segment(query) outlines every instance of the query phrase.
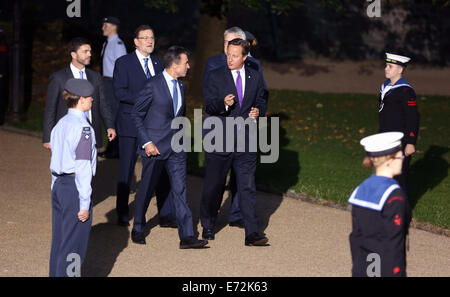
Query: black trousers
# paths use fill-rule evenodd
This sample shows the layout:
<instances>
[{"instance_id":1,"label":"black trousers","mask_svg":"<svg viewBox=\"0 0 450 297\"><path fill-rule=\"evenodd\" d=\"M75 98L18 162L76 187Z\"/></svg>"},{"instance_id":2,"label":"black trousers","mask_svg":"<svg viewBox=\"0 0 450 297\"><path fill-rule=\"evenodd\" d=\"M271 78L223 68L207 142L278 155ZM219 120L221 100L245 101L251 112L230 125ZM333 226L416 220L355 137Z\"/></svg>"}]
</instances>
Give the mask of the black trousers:
<instances>
[{"instance_id":1,"label":"black trousers","mask_svg":"<svg viewBox=\"0 0 450 297\"><path fill-rule=\"evenodd\" d=\"M205 153L205 179L200 210L200 216L202 227L213 230L222 201L226 180L227 173L230 168L234 169L236 177L237 192L239 196L239 204L244 222L246 236L259 232L259 221L256 212L256 192L255 177L257 153L233 153L226 155L209 153Z\"/></svg>"}]
</instances>

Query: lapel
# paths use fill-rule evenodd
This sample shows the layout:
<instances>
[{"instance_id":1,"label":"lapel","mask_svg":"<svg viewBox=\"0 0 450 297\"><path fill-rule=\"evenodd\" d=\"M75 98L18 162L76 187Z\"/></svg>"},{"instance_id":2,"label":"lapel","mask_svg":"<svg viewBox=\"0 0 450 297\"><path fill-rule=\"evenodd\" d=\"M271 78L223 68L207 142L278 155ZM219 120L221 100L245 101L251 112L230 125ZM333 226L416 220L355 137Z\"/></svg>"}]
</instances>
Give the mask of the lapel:
<instances>
[{"instance_id":1,"label":"lapel","mask_svg":"<svg viewBox=\"0 0 450 297\"><path fill-rule=\"evenodd\" d=\"M92 85L93 83L92 78L89 74L88 76L88 71L86 67L85 70L86 80L88 80Z\"/></svg>"},{"instance_id":2,"label":"lapel","mask_svg":"<svg viewBox=\"0 0 450 297\"><path fill-rule=\"evenodd\" d=\"M244 65L245 69L245 88L243 100L242 105L242 107L244 107L249 104L252 104L251 100L247 98L249 97L249 91L254 82L254 79L249 67L245 67Z\"/></svg>"},{"instance_id":3,"label":"lapel","mask_svg":"<svg viewBox=\"0 0 450 297\"><path fill-rule=\"evenodd\" d=\"M226 84L230 85L232 87L229 89L233 90L233 94L237 99L237 91L236 87L232 74L231 70L227 67L229 66L225 66L225 80Z\"/></svg>"},{"instance_id":4,"label":"lapel","mask_svg":"<svg viewBox=\"0 0 450 297\"><path fill-rule=\"evenodd\" d=\"M135 61L134 62L136 68L140 74L140 75L142 78L142 79L146 80L147 78L144 71L138 56L137 55L135 50L133 53L134 59L131 59Z\"/></svg>"},{"instance_id":5,"label":"lapel","mask_svg":"<svg viewBox=\"0 0 450 297\"><path fill-rule=\"evenodd\" d=\"M177 116L183 111L185 104L185 92L184 90L185 86L183 82L179 80L178 79L179 88L180 86L181 98L181 105L176 115Z\"/></svg>"},{"instance_id":6,"label":"lapel","mask_svg":"<svg viewBox=\"0 0 450 297\"><path fill-rule=\"evenodd\" d=\"M65 73L65 78L64 83L69 79L74 78L72 71L70 67L70 66L66 68Z\"/></svg>"},{"instance_id":7,"label":"lapel","mask_svg":"<svg viewBox=\"0 0 450 297\"><path fill-rule=\"evenodd\" d=\"M153 64L154 72L155 70L155 74L156 76L159 72L163 72L161 71L159 71L162 66L158 61L158 60L151 55L150 56L151 60Z\"/></svg>"},{"instance_id":8,"label":"lapel","mask_svg":"<svg viewBox=\"0 0 450 297\"><path fill-rule=\"evenodd\" d=\"M160 80L160 85L161 85L163 90L170 105L170 109L172 115L173 113L173 100L169 89L169 85L168 85L166 80L162 72L158 74L158 76Z\"/></svg>"}]
</instances>

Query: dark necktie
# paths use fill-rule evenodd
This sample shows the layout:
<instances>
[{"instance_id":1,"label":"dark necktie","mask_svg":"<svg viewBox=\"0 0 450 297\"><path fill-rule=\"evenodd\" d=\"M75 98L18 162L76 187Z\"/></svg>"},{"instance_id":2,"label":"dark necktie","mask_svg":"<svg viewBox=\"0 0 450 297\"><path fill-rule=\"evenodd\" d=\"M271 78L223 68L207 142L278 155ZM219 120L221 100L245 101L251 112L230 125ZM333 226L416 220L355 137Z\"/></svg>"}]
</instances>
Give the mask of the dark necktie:
<instances>
[{"instance_id":1,"label":"dark necktie","mask_svg":"<svg viewBox=\"0 0 450 297\"><path fill-rule=\"evenodd\" d=\"M173 79L175 80L172 80L173 84L173 105L174 111L174 115L175 117L177 113L178 103L178 95L177 84L177 80Z\"/></svg>"}]
</instances>

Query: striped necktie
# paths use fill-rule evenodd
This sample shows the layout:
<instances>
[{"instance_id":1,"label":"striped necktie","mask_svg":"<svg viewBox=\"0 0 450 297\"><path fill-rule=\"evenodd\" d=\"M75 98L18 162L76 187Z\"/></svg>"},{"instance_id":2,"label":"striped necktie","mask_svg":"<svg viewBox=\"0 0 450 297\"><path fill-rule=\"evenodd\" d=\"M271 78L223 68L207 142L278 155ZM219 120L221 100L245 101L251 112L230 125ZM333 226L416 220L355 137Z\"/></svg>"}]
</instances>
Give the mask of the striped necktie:
<instances>
[{"instance_id":1,"label":"striped necktie","mask_svg":"<svg viewBox=\"0 0 450 297\"><path fill-rule=\"evenodd\" d=\"M151 76L150 71L148 66L148 62L149 58L144 58L144 62L145 74L147 78L150 78Z\"/></svg>"}]
</instances>

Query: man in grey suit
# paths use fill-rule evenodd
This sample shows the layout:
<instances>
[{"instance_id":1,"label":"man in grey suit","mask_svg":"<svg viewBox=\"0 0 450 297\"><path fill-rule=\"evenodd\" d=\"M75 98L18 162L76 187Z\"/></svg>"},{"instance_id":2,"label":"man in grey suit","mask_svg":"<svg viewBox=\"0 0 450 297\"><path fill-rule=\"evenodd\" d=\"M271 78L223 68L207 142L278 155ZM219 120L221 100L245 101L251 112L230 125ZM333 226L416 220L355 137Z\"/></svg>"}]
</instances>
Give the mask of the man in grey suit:
<instances>
[{"instance_id":1,"label":"man in grey suit","mask_svg":"<svg viewBox=\"0 0 450 297\"><path fill-rule=\"evenodd\" d=\"M110 108L104 96L103 86L100 74L98 72L85 68L90 64L91 52L91 47L89 41L83 38L76 37L69 42L68 49L71 56L71 62L69 66L51 74L47 91L46 104L44 116L43 139L43 146L48 149L51 149L50 144L50 137L51 131L61 117L62 118L67 112L67 106L62 98L62 94L66 81L72 78L88 80L94 87L92 109L84 114L94 129L96 137L96 144L98 148L102 146L102 135L101 131L100 118L102 118L104 125L107 130L107 135L110 142L117 136L114 127L114 122Z\"/></svg>"}]
</instances>

